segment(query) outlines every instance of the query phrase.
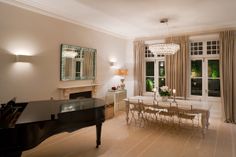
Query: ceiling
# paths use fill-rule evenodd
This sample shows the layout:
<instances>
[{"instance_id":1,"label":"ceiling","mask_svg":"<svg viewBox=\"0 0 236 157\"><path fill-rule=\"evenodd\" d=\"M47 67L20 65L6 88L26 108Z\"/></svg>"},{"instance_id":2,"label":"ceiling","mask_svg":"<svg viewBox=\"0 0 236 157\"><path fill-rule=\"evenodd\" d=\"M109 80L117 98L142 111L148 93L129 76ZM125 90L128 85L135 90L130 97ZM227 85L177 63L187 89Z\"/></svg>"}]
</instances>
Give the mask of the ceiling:
<instances>
[{"instance_id":1,"label":"ceiling","mask_svg":"<svg viewBox=\"0 0 236 157\"><path fill-rule=\"evenodd\" d=\"M214 30L225 28L236 28L236 0L160 0L0 0L1 1L5 2L48 15L62 19L104 32L106 32L126 38L135 38L157 36L162 36L168 34L174 34ZM169 18L168 27L164 24L159 23L160 18Z\"/></svg>"}]
</instances>

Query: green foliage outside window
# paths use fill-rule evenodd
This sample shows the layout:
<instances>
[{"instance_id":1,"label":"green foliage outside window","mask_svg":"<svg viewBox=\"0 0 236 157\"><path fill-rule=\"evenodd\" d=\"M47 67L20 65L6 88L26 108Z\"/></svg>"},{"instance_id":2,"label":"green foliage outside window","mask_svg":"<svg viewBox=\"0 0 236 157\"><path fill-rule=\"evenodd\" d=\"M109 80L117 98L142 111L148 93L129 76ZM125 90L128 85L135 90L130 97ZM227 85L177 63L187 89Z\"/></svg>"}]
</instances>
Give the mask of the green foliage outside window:
<instances>
[{"instance_id":1,"label":"green foliage outside window","mask_svg":"<svg viewBox=\"0 0 236 157\"><path fill-rule=\"evenodd\" d=\"M208 77L212 77L210 78L214 79L216 78L219 77L219 61L217 60L209 60L208 63Z\"/></svg>"},{"instance_id":2,"label":"green foliage outside window","mask_svg":"<svg viewBox=\"0 0 236 157\"><path fill-rule=\"evenodd\" d=\"M151 79L147 79L146 82L146 91L151 92L152 92L153 87L154 89L154 84L152 80Z\"/></svg>"},{"instance_id":3,"label":"green foliage outside window","mask_svg":"<svg viewBox=\"0 0 236 157\"><path fill-rule=\"evenodd\" d=\"M201 77L202 75L202 66L201 62L203 61L200 60L195 60L197 61L192 61L191 64L191 69L192 75L191 73L192 77Z\"/></svg>"}]
</instances>

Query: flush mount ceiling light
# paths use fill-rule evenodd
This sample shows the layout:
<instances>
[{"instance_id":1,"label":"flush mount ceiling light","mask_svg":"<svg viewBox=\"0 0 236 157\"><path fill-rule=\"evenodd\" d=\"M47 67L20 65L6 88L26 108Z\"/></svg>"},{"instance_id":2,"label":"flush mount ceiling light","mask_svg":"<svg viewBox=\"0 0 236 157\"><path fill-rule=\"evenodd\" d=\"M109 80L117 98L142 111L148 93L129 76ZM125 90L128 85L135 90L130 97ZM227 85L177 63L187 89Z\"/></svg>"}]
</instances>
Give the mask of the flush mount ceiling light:
<instances>
[{"instance_id":1,"label":"flush mount ceiling light","mask_svg":"<svg viewBox=\"0 0 236 157\"><path fill-rule=\"evenodd\" d=\"M177 44L171 42L169 43L161 43L149 45L149 50L156 55L172 55L176 53L180 48L180 46L181 45ZM168 31L168 19L166 18L163 19L162 20L161 18L160 23L162 23L166 24L167 28ZM172 42L172 38L171 36L171 40ZM169 31L168 32L169 34Z\"/></svg>"}]
</instances>

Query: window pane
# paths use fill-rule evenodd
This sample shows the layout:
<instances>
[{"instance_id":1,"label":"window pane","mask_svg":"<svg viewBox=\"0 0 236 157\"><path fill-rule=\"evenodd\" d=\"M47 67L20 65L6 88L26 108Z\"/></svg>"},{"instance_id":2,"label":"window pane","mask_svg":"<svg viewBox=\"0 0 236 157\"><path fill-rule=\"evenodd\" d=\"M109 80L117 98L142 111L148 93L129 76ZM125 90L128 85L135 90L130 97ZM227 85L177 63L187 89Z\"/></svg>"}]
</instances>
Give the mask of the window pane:
<instances>
[{"instance_id":1,"label":"window pane","mask_svg":"<svg viewBox=\"0 0 236 157\"><path fill-rule=\"evenodd\" d=\"M159 76L165 76L165 62L163 61L159 61Z\"/></svg>"},{"instance_id":2,"label":"window pane","mask_svg":"<svg viewBox=\"0 0 236 157\"><path fill-rule=\"evenodd\" d=\"M76 64L76 72L80 72L80 69L81 63L77 61Z\"/></svg>"},{"instance_id":3,"label":"window pane","mask_svg":"<svg viewBox=\"0 0 236 157\"><path fill-rule=\"evenodd\" d=\"M80 78L80 73L76 73L76 78Z\"/></svg>"},{"instance_id":4,"label":"window pane","mask_svg":"<svg viewBox=\"0 0 236 157\"><path fill-rule=\"evenodd\" d=\"M80 78L81 64L81 62L80 61L76 61L76 76L74 77L79 78Z\"/></svg>"},{"instance_id":5,"label":"window pane","mask_svg":"<svg viewBox=\"0 0 236 157\"><path fill-rule=\"evenodd\" d=\"M196 78L198 79L191 79L191 95L200 95L201 97L202 93L202 79Z\"/></svg>"},{"instance_id":6,"label":"window pane","mask_svg":"<svg viewBox=\"0 0 236 157\"><path fill-rule=\"evenodd\" d=\"M191 63L191 77L202 77L202 60L192 60Z\"/></svg>"},{"instance_id":7,"label":"window pane","mask_svg":"<svg viewBox=\"0 0 236 157\"><path fill-rule=\"evenodd\" d=\"M163 86L165 86L165 78L159 78L159 88Z\"/></svg>"},{"instance_id":8,"label":"window pane","mask_svg":"<svg viewBox=\"0 0 236 157\"><path fill-rule=\"evenodd\" d=\"M218 79L208 79L208 96L219 97L220 97L220 80Z\"/></svg>"},{"instance_id":9,"label":"window pane","mask_svg":"<svg viewBox=\"0 0 236 157\"><path fill-rule=\"evenodd\" d=\"M215 78L220 77L219 68L219 60L208 60L208 77Z\"/></svg>"},{"instance_id":10,"label":"window pane","mask_svg":"<svg viewBox=\"0 0 236 157\"><path fill-rule=\"evenodd\" d=\"M154 76L154 62L146 62L146 76Z\"/></svg>"},{"instance_id":11,"label":"window pane","mask_svg":"<svg viewBox=\"0 0 236 157\"><path fill-rule=\"evenodd\" d=\"M146 91L148 92L152 92L152 90L154 87L154 77L146 77Z\"/></svg>"},{"instance_id":12,"label":"window pane","mask_svg":"<svg viewBox=\"0 0 236 157\"><path fill-rule=\"evenodd\" d=\"M203 46L203 42L193 42L195 43L191 43L191 52L190 50L191 54L192 55L202 55Z\"/></svg>"}]
</instances>

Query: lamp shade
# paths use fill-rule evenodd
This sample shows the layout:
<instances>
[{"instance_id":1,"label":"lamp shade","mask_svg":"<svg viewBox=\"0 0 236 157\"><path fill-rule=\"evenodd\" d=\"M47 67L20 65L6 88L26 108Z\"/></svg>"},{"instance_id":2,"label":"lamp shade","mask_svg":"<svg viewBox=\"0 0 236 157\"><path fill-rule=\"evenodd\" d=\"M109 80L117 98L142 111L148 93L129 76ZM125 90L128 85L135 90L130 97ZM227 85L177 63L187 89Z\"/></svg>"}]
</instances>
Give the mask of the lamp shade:
<instances>
[{"instance_id":1,"label":"lamp shade","mask_svg":"<svg viewBox=\"0 0 236 157\"><path fill-rule=\"evenodd\" d=\"M120 75L123 76L128 75L128 70L126 69L118 69L115 73L116 75Z\"/></svg>"}]
</instances>

